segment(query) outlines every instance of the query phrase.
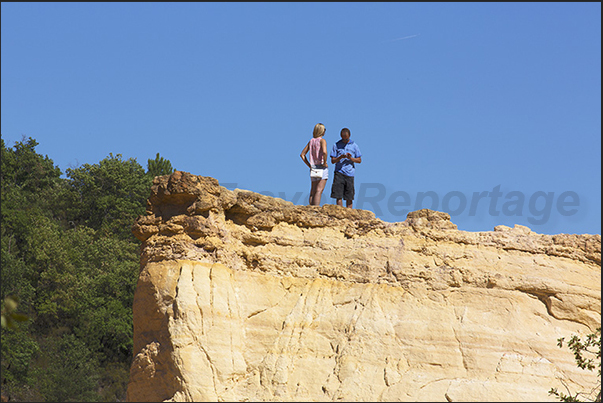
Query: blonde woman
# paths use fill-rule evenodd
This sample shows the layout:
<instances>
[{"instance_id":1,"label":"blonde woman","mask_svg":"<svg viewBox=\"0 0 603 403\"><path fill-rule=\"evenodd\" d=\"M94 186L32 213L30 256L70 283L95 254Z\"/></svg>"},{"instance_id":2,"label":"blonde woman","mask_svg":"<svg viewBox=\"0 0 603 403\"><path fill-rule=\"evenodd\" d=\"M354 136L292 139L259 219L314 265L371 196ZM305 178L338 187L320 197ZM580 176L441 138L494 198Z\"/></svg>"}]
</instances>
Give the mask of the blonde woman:
<instances>
[{"instance_id":1,"label":"blonde woman","mask_svg":"<svg viewBox=\"0 0 603 403\"><path fill-rule=\"evenodd\" d=\"M306 165L310 168L311 182L311 187L309 201L309 205L320 205L323 190L325 188L328 177L327 154L327 145L326 141L323 137L327 128L321 123L315 125L313 132L313 137L302 150L300 156ZM309 162L305 155L309 153Z\"/></svg>"}]
</instances>

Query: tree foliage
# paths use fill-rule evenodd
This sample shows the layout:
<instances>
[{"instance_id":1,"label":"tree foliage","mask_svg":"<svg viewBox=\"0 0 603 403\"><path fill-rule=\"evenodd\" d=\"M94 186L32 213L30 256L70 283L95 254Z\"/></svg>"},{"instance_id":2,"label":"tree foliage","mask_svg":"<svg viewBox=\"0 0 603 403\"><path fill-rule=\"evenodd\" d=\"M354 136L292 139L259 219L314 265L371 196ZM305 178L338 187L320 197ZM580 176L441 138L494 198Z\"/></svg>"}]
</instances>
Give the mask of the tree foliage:
<instances>
[{"instance_id":1,"label":"tree foliage","mask_svg":"<svg viewBox=\"0 0 603 403\"><path fill-rule=\"evenodd\" d=\"M121 154L111 155L97 164L86 164L76 169L67 168L66 175L71 180L67 181L69 192L67 196L69 201L70 215L75 226L83 225L101 232L105 235L113 233L123 239L127 239L131 236L130 228L136 217L144 213L152 179L144 171L142 167L133 159L123 160Z\"/></svg>"},{"instance_id":2,"label":"tree foliage","mask_svg":"<svg viewBox=\"0 0 603 403\"><path fill-rule=\"evenodd\" d=\"M110 155L98 163L67 169L64 178L51 159L36 153L37 142L33 138L23 139L10 148L1 141L0 204L1 262L2 337L1 374L2 396L13 401L124 401L133 349L132 305L139 269L139 242L131 233L131 226L138 215L144 214L152 180L156 173L163 174L173 170L169 161L157 156L146 172L134 159L123 159L120 154Z\"/></svg>"},{"instance_id":3,"label":"tree foliage","mask_svg":"<svg viewBox=\"0 0 603 403\"><path fill-rule=\"evenodd\" d=\"M567 347L572 351L578 368L591 371L598 368L598 382L591 390L579 392L572 394L566 384L567 394L560 392L554 387L549 392L550 395L554 395L560 400L566 402L601 402L601 329L599 326L594 333L589 334L583 339L574 334L567 343ZM563 337L558 339L558 347L562 348L566 339Z\"/></svg>"},{"instance_id":4,"label":"tree foliage","mask_svg":"<svg viewBox=\"0 0 603 403\"><path fill-rule=\"evenodd\" d=\"M156 176L169 175L173 173L174 171L170 162L170 161L166 160L157 153L155 160L148 159L147 166L147 174L153 178Z\"/></svg>"}]
</instances>

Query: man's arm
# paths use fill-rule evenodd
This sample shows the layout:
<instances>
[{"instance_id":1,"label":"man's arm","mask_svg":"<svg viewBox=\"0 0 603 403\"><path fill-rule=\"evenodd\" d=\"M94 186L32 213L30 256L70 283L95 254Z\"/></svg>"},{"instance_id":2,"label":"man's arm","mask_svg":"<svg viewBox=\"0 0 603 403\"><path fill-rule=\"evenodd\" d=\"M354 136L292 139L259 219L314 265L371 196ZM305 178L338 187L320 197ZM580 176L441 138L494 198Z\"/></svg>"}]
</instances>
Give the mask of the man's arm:
<instances>
[{"instance_id":1,"label":"man's arm","mask_svg":"<svg viewBox=\"0 0 603 403\"><path fill-rule=\"evenodd\" d=\"M362 156L360 150L357 145L355 145L354 154L354 155L358 155L358 157L349 157L352 162L356 163L360 163L362 162L361 157Z\"/></svg>"},{"instance_id":2,"label":"man's arm","mask_svg":"<svg viewBox=\"0 0 603 403\"><path fill-rule=\"evenodd\" d=\"M337 154L336 144L334 144L332 150L330 157L331 157L331 163L334 164L335 164L340 161L343 156L334 157L336 156L333 156Z\"/></svg>"},{"instance_id":3,"label":"man's arm","mask_svg":"<svg viewBox=\"0 0 603 403\"><path fill-rule=\"evenodd\" d=\"M340 155L339 157L331 157L331 162L332 164L336 164L338 162L342 159L346 157L345 153L344 155Z\"/></svg>"}]
</instances>

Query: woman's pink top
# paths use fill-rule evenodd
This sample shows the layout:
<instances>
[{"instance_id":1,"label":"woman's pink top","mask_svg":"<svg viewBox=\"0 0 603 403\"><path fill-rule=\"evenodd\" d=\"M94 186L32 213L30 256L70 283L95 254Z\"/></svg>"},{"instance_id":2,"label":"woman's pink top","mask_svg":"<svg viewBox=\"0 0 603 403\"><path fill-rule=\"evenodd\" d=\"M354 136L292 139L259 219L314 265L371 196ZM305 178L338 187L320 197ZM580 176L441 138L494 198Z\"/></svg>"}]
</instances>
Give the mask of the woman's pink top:
<instances>
[{"instance_id":1,"label":"woman's pink top","mask_svg":"<svg viewBox=\"0 0 603 403\"><path fill-rule=\"evenodd\" d=\"M310 139L310 145L309 149L310 163L313 166L319 166L323 164L324 158L324 153L321 146L321 141L322 137L319 137Z\"/></svg>"}]
</instances>

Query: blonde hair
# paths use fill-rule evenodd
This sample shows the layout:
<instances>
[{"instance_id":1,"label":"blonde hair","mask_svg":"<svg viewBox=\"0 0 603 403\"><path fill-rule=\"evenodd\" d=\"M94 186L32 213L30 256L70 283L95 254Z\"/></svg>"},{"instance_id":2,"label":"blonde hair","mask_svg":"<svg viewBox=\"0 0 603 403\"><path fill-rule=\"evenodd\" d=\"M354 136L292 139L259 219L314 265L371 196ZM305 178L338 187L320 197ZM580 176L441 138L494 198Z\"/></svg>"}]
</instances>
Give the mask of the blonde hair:
<instances>
[{"instance_id":1,"label":"blonde hair","mask_svg":"<svg viewBox=\"0 0 603 403\"><path fill-rule=\"evenodd\" d=\"M315 125L313 132L313 137L316 138L324 135L324 134L326 130L325 126L321 123L319 123Z\"/></svg>"}]
</instances>

